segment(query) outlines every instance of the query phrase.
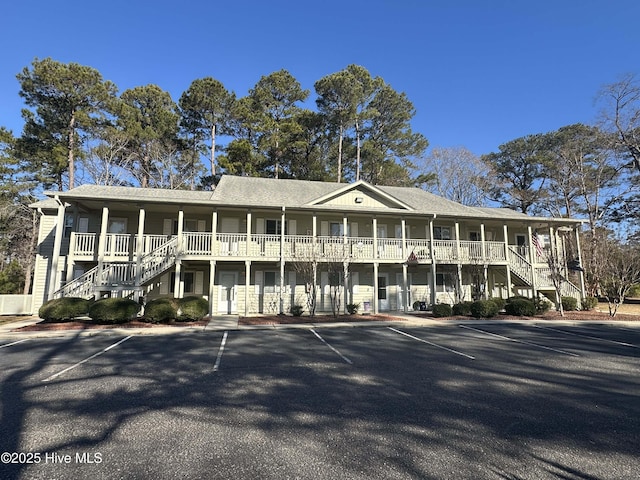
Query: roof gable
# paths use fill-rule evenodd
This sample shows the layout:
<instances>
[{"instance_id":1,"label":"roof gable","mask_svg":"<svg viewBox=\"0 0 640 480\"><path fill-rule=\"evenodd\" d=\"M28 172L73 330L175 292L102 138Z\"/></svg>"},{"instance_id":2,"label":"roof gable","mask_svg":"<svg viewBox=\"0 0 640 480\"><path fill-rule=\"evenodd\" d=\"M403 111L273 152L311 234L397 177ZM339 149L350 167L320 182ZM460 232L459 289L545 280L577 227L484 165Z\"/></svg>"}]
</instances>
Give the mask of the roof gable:
<instances>
[{"instance_id":1,"label":"roof gable","mask_svg":"<svg viewBox=\"0 0 640 480\"><path fill-rule=\"evenodd\" d=\"M388 208L410 210L414 210L411 206L386 192L378 188L363 181L359 181L352 184L348 184L314 199L306 204L308 206L319 206L323 205L356 208L360 207L368 209L373 208Z\"/></svg>"}]
</instances>

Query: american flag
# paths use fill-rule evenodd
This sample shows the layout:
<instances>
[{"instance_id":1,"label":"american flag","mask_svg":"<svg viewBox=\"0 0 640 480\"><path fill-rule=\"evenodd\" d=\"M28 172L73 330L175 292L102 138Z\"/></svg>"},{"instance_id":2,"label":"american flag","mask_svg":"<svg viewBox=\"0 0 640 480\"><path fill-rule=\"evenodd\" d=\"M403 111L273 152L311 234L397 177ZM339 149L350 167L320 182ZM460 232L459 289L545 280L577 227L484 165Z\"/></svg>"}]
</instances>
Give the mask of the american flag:
<instances>
[{"instance_id":1,"label":"american flag","mask_svg":"<svg viewBox=\"0 0 640 480\"><path fill-rule=\"evenodd\" d=\"M543 248L541 239L536 230L532 235L532 242L535 248L536 252L539 257L543 255Z\"/></svg>"}]
</instances>

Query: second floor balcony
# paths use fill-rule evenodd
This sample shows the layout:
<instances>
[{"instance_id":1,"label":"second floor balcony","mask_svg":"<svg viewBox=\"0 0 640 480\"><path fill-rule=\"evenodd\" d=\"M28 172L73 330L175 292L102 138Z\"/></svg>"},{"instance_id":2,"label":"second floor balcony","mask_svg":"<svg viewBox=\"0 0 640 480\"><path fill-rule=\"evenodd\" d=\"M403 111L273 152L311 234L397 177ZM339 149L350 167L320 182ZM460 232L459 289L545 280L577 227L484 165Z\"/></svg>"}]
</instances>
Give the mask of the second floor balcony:
<instances>
[{"instance_id":1,"label":"second floor balcony","mask_svg":"<svg viewBox=\"0 0 640 480\"><path fill-rule=\"evenodd\" d=\"M228 233L184 232L177 242L177 256L186 259L219 260L230 259L278 261L283 258L287 261L331 261L403 263L410 258L417 263L439 262L468 263L506 263L509 250L517 250L524 258L528 258L528 247L508 246L502 241L484 241L409 239L333 236ZM137 256L152 253L176 236L168 235L142 235L140 245L138 234L106 234L103 252L99 252L99 233L73 233L71 235L69 254L77 261L96 261L100 256L106 261L121 261L134 260Z\"/></svg>"}]
</instances>

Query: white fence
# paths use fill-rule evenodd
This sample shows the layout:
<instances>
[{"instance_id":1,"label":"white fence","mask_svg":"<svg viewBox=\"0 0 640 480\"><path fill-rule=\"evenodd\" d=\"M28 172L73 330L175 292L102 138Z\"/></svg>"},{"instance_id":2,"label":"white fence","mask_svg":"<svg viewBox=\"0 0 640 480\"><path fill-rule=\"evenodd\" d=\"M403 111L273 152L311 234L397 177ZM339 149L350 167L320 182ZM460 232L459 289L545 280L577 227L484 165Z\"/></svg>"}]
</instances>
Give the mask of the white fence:
<instances>
[{"instance_id":1,"label":"white fence","mask_svg":"<svg viewBox=\"0 0 640 480\"><path fill-rule=\"evenodd\" d=\"M6 294L4 295L0 295L0 315L28 315L32 314L32 295L12 295Z\"/></svg>"}]
</instances>

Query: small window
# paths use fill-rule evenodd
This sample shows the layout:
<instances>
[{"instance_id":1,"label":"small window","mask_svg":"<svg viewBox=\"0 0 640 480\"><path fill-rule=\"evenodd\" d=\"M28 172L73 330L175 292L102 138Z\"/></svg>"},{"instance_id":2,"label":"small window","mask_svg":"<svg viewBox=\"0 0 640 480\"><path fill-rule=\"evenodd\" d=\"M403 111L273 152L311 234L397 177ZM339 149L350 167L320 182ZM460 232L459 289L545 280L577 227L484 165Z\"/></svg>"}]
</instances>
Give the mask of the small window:
<instances>
[{"instance_id":1,"label":"small window","mask_svg":"<svg viewBox=\"0 0 640 480\"><path fill-rule=\"evenodd\" d=\"M108 233L117 234L123 234L127 233L127 218L111 218L108 222Z\"/></svg>"},{"instance_id":2,"label":"small window","mask_svg":"<svg viewBox=\"0 0 640 480\"><path fill-rule=\"evenodd\" d=\"M344 236L344 224L341 222L330 222L330 235L334 237L337 237ZM347 223L347 236L350 236L350 229L351 225Z\"/></svg>"},{"instance_id":3,"label":"small window","mask_svg":"<svg viewBox=\"0 0 640 480\"><path fill-rule=\"evenodd\" d=\"M64 238L69 238L71 233L73 230L74 223L74 219L73 215L66 215L65 217Z\"/></svg>"},{"instance_id":4,"label":"small window","mask_svg":"<svg viewBox=\"0 0 640 480\"><path fill-rule=\"evenodd\" d=\"M190 271L184 271L182 275L184 287L183 294L191 293L195 293L195 276L194 272ZM170 278L170 283L169 287L170 289L170 293L175 293L175 272L172 272Z\"/></svg>"},{"instance_id":5,"label":"small window","mask_svg":"<svg viewBox=\"0 0 640 480\"><path fill-rule=\"evenodd\" d=\"M265 233L272 235L280 235L282 230L281 227L281 220L267 219L265 222ZM287 228L285 222L285 236L287 233Z\"/></svg>"},{"instance_id":6,"label":"small window","mask_svg":"<svg viewBox=\"0 0 640 480\"><path fill-rule=\"evenodd\" d=\"M276 289L276 272L264 272L264 293L275 293Z\"/></svg>"},{"instance_id":7,"label":"small window","mask_svg":"<svg viewBox=\"0 0 640 480\"><path fill-rule=\"evenodd\" d=\"M435 226L437 227L434 227L434 239L439 240L450 240L451 238L451 232L450 227L439 226Z\"/></svg>"},{"instance_id":8,"label":"small window","mask_svg":"<svg viewBox=\"0 0 640 480\"><path fill-rule=\"evenodd\" d=\"M455 276L450 273L436 273L436 292L453 292L454 288Z\"/></svg>"}]
</instances>

